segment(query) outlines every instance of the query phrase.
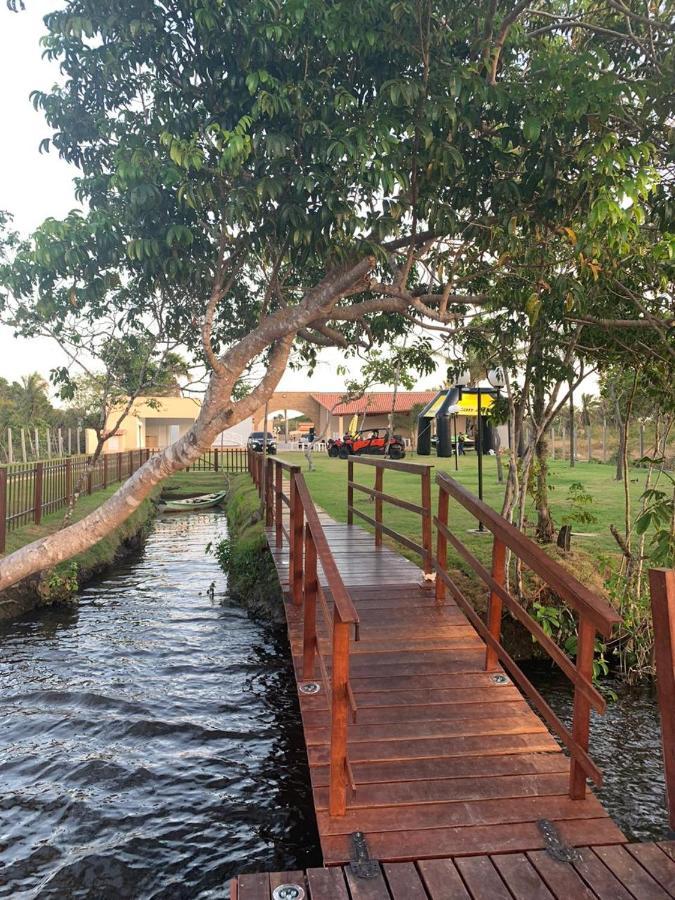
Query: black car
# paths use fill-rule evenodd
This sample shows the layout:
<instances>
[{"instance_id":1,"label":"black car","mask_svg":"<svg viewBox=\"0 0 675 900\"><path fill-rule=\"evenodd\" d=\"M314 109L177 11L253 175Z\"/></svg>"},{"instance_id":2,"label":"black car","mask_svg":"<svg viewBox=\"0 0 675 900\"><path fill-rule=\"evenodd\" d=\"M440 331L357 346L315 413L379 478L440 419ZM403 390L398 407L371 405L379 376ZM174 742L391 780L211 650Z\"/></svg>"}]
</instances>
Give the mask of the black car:
<instances>
[{"instance_id":1,"label":"black car","mask_svg":"<svg viewBox=\"0 0 675 900\"><path fill-rule=\"evenodd\" d=\"M263 452L265 440L265 433L261 431L259 432L253 432L249 435L247 443L248 448L257 452ZM276 454L277 450L276 442L272 433L267 432L266 448L266 452L271 455Z\"/></svg>"}]
</instances>

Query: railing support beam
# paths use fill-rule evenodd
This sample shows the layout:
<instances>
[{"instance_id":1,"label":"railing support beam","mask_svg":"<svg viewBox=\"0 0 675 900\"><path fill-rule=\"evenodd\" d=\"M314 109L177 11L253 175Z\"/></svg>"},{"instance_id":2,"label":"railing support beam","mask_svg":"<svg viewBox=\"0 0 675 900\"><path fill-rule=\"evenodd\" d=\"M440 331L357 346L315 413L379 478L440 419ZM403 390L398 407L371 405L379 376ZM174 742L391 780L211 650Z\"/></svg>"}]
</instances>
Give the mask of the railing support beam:
<instances>
[{"instance_id":1,"label":"railing support beam","mask_svg":"<svg viewBox=\"0 0 675 900\"><path fill-rule=\"evenodd\" d=\"M487 624L490 632L497 642L501 642L501 638L503 603L502 597L496 591L491 591L488 604ZM506 580L506 545L495 537L493 538L492 566L491 575L500 587L504 587ZM486 650L485 671L494 672L498 667L498 660L496 652L493 647L487 645Z\"/></svg>"},{"instance_id":2,"label":"railing support beam","mask_svg":"<svg viewBox=\"0 0 675 900\"><path fill-rule=\"evenodd\" d=\"M579 675L592 681L593 669L593 661L596 631L594 625L581 616L578 624L577 657L576 667ZM581 691L575 688L573 706L572 734L574 740L586 753L589 748L590 722L590 705L588 700ZM572 799L584 799L586 792L586 784L587 774L576 759L571 759L570 774L569 794Z\"/></svg>"},{"instance_id":3,"label":"railing support beam","mask_svg":"<svg viewBox=\"0 0 675 900\"><path fill-rule=\"evenodd\" d=\"M347 743L348 721L350 707L348 690L349 678L349 625L340 621L339 614L335 610L333 624L332 661L332 693L331 704L332 708L331 727L329 789L329 815L339 817L345 815L347 804L348 770L347 765Z\"/></svg>"},{"instance_id":4,"label":"railing support beam","mask_svg":"<svg viewBox=\"0 0 675 900\"><path fill-rule=\"evenodd\" d=\"M675 570L651 569L649 575L654 637L654 652L661 723L663 752L669 820L671 829L675 830Z\"/></svg>"},{"instance_id":5,"label":"railing support beam","mask_svg":"<svg viewBox=\"0 0 675 900\"><path fill-rule=\"evenodd\" d=\"M317 566L317 555L316 546L308 523L305 527L305 561L303 577L303 595L304 607L303 630L303 678L309 680L313 679L315 658L317 646L316 609L318 587Z\"/></svg>"}]
</instances>

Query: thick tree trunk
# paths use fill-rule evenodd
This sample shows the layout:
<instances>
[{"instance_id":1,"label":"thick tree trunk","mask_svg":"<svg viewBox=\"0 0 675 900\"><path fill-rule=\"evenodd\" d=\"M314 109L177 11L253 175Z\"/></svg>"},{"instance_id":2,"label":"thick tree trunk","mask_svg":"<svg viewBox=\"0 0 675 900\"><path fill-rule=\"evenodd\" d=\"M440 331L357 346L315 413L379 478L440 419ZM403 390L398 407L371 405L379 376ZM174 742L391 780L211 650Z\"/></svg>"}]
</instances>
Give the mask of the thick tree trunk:
<instances>
[{"instance_id":1,"label":"thick tree trunk","mask_svg":"<svg viewBox=\"0 0 675 900\"><path fill-rule=\"evenodd\" d=\"M287 339L278 343L271 356L266 374L254 391L234 405L229 397L240 372L212 375L203 406L195 423L183 437L160 453L153 456L107 500L85 518L57 532L31 543L0 560L0 591L29 575L51 567L91 547L124 522L150 494L158 484L172 474L187 467L209 448L214 438L221 432L250 416L275 389L284 371L290 350L291 340Z\"/></svg>"},{"instance_id":2,"label":"thick tree trunk","mask_svg":"<svg viewBox=\"0 0 675 900\"><path fill-rule=\"evenodd\" d=\"M550 511L548 493L548 433L544 421L544 413L545 401L543 383L539 381L535 385L534 404L534 417L536 421L537 435L535 439L534 450L537 462L535 486L535 503L537 512L536 538L543 543L550 543L553 539L555 530Z\"/></svg>"},{"instance_id":3,"label":"thick tree trunk","mask_svg":"<svg viewBox=\"0 0 675 900\"><path fill-rule=\"evenodd\" d=\"M536 490L537 523L536 532L537 540L542 543L550 543L555 537L555 528L550 510L548 491L548 440L545 431L535 445L535 449L537 461Z\"/></svg>"},{"instance_id":4,"label":"thick tree trunk","mask_svg":"<svg viewBox=\"0 0 675 900\"><path fill-rule=\"evenodd\" d=\"M570 467L575 467L576 457L576 429L575 420L574 399L572 385L570 382L569 409L570 430L569 434L570 448L569 446L570 457Z\"/></svg>"}]
</instances>

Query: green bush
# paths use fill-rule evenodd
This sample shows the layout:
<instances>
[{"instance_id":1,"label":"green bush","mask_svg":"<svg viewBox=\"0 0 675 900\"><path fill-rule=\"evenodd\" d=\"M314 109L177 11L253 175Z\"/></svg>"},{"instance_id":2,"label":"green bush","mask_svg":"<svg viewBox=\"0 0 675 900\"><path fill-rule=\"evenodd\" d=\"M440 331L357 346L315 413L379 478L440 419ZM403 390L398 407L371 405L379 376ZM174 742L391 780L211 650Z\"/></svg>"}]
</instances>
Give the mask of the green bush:
<instances>
[{"instance_id":1,"label":"green bush","mask_svg":"<svg viewBox=\"0 0 675 900\"><path fill-rule=\"evenodd\" d=\"M230 480L226 511L228 522L228 537L216 543L212 550L219 564L228 577L229 594L258 613L265 612L278 619L283 610L279 580L269 550L257 492L248 475L239 475Z\"/></svg>"}]
</instances>

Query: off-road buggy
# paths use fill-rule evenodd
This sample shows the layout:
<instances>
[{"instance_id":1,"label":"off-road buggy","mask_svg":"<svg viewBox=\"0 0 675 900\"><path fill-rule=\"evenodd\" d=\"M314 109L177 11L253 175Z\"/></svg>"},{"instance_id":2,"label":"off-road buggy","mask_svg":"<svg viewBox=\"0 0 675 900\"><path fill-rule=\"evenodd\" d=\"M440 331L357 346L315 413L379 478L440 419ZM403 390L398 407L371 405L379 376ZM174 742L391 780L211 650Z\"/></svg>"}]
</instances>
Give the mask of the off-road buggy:
<instances>
[{"instance_id":1,"label":"off-road buggy","mask_svg":"<svg viewBox=\"0 0 675 900\"><path fill-rule=\"evenodd\" d=\"M347 459L349 455L386 455L393 459L402 459L405 455L405 447L401 435L393 435L389 441L389 433L387 429L365 429L352 435L347 434L341 439L330 439L327 443L327 449L329 456Z\"/></svg>"}]
</instances>

